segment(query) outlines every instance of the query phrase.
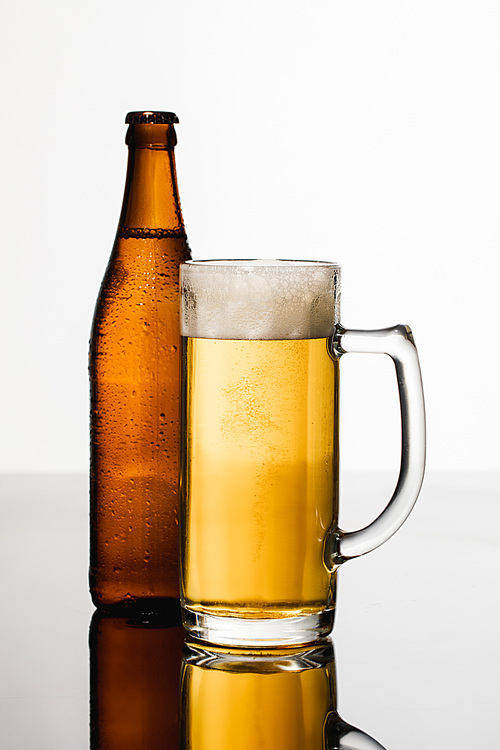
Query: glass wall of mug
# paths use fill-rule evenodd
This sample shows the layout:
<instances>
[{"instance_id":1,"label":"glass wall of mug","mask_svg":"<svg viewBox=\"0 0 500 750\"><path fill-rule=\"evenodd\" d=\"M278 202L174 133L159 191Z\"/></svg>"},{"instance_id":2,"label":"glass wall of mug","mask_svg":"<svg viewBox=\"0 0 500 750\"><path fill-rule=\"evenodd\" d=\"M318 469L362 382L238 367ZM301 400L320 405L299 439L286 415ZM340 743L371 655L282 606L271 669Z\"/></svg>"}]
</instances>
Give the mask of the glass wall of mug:
<instances>
[{"instance_id":1,"label":"glass wall of mug","mask_svg":"<svg viewBox=\"0 0 500 750\"><path fill-rule=\"evenodd\" d=\"M198 638L223 645L269 645L310 643L332 630L336 600L336 573L339 562L373 548L390 536L405 519L386 508L384 528L373 529L364 540L363 531L345 533L338 530L339 428L338 410L339 352L335 350L334 334L340 323L340 267L335 263L308 261L192 261L181 265L182 407L180 532L181 536L181 598L185 628ZM363 334L372 347L373 332L351 332ZM390 333L405 338L401 325Z\"/></svg>"}]
</instances>

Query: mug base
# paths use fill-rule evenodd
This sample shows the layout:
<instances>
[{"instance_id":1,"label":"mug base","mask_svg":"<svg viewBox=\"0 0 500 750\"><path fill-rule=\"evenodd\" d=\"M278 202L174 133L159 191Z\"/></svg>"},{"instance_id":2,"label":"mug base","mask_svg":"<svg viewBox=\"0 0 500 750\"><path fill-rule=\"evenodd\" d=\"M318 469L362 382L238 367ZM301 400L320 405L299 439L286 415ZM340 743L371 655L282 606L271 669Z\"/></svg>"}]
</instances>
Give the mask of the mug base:
<instances>
[{"instance_id":1,"label":"mug base","mask_svg":"<svg viewBox=\"0 0 500 750\"><path fill-rule=\"evenodd\" d=\"M335 608L308 615L271 619L248 619L233 617L224 617L197 612L183 606L182 611L183 625L190 635L194 638L221 646L241 647L268 647L297 646L313 643L328 636L333 628Z\"/></svg>"}]
</instances>

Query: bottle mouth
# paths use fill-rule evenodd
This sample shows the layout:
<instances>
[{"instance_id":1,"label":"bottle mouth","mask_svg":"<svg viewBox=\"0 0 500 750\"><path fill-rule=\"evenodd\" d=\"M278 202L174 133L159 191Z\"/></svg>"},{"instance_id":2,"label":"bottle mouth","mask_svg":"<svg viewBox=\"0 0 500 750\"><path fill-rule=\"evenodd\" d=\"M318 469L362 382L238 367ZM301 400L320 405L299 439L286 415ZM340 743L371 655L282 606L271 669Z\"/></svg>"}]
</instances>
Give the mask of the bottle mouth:
<instances>
[{"instance_id":1,"label":"bottle mouth","mask_svg":"<svg viewBox=\"0 0 500 750\"><path fill-rule=\"evenodd\" d=\"M178 124L179 120L175 113L162 111L133 111L126 114L125 123L130 125L137 124Z\"/></svg>"},{"instance_id":2,"label":"bottle mouth","mask_svg":"<svg viewBox=\"0 0 500 750\"><path fill-rule=\"evenodd\" d=\"M177 140L174 125L179 122L177 116L171 112L137 111L139 112L129 112L126 116L125 121L128 126L125 142L127 146L139 149L166 150L171 150L175 147Z\"/></svg>"}]
</instances>

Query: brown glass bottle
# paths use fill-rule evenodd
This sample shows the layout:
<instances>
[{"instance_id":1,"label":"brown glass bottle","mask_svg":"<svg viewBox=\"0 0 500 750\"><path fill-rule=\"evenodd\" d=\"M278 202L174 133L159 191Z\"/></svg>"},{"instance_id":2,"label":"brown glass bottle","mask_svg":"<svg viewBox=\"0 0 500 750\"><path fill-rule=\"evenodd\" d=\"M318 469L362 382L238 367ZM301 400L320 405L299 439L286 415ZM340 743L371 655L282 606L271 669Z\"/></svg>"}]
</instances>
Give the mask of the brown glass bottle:
<instances>
[{"instance_id":1,"label":"brown glass bottle","mask_svg":"<svg viewBox=\"0 0 500 750\"><path fill-rule=\"evenodd\" d=\"M131 604L146 612L161 608L166 599L178 597L178 519L179 427L179 317L178 280L179 264L190 257L179 201L174 156L176 115L165 112L132 112L125 117L129 126L126 137L129 153L124 200L115 242L96 305L91 336L89 362L91 400L90 563L90 589L94 605L104 607Z\"/></svg>"}]
</instances>

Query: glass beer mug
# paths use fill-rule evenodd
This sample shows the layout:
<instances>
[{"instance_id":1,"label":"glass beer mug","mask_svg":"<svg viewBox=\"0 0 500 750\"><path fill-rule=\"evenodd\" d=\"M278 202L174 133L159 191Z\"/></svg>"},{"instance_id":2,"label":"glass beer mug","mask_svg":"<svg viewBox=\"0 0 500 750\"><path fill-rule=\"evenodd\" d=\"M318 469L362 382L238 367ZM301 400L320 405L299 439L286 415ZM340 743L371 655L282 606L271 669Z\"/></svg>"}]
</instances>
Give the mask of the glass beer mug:
<instances>
[{"instance_id":1,"label":"glass beer mug","mask_svg":"<svg viewBox=\"0 0 500 750\"><path fill-rule=\"evenodd\" d=\"M403 325L381 330L347 330L340 325L340 269L337 264L317 261L234 260L230 261L193 261L181 264L181 324L182 346L181 596L184 626L195 638L226 646L290 646L315 642L332 631L335 610L337 569L341 563L375 549L393 535L406 519L417 498L423 478L425 459L425 417L419 360L410 329ZM380 516L364 529L346 532L338 527L339 431L338 407L339 359L347 352L387 353L395 363L401 410L402 446L400 474L394 494Z\"/></svg>"}]
</instances>

